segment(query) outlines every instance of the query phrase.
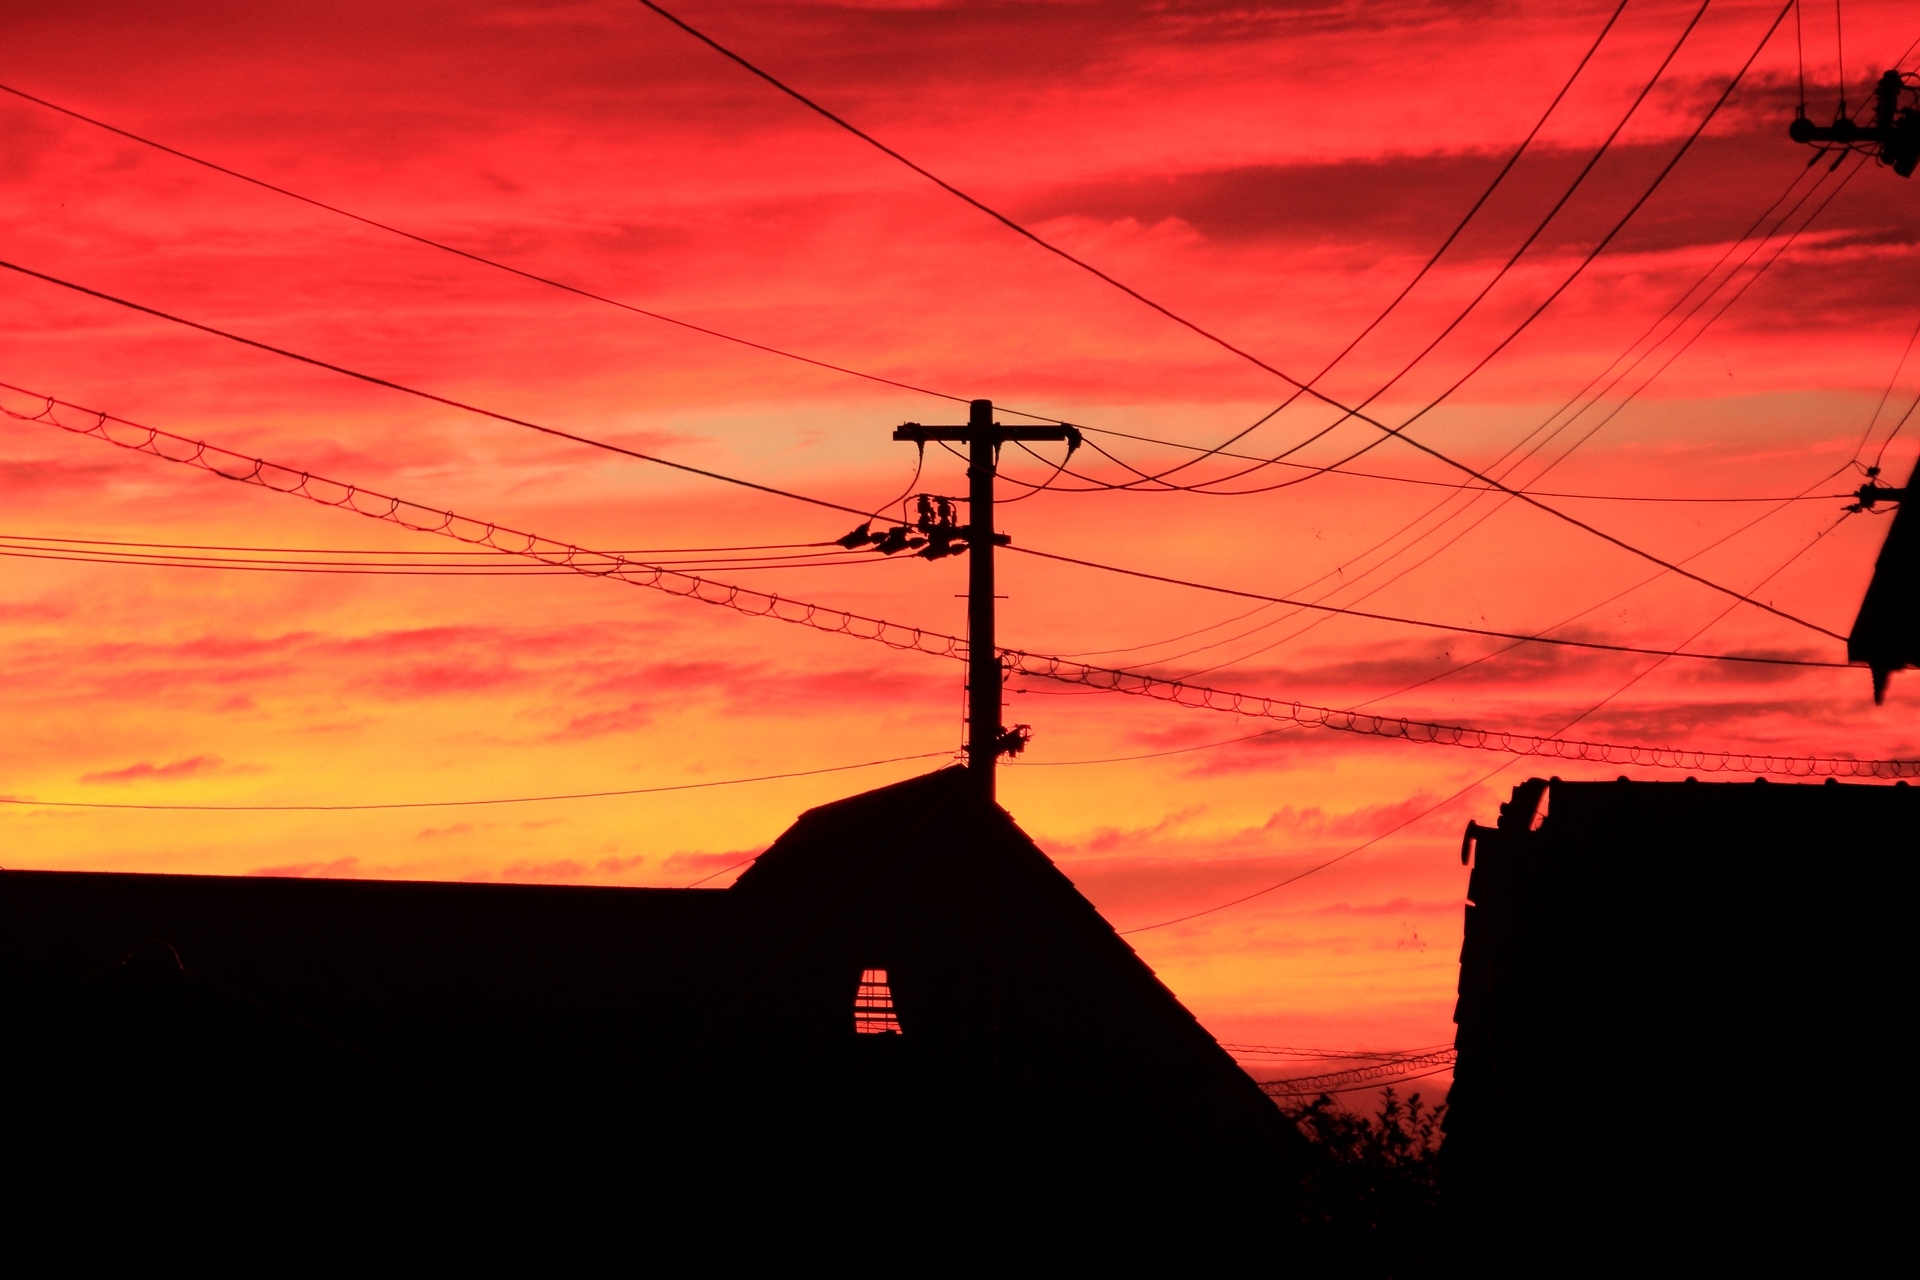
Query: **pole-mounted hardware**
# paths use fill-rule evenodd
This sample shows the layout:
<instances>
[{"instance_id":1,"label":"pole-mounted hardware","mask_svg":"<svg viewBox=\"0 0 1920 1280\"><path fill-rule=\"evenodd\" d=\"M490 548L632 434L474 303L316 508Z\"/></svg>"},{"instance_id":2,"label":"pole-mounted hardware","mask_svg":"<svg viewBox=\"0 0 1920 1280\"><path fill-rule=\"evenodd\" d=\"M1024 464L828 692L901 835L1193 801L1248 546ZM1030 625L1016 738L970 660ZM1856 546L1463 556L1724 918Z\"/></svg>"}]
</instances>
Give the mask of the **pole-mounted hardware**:
<instances>
[{"instance_id":1,"label":"pole-mounted hardware","mask_svg":"<svg viewBox=\"0 0 1920 1280\"><path fill-rule=\"evenodd\" d=\"M894 441L911 441L922 447L934 440L968 445L968 523L956 524L952 498L918 495L916 521L877 534L868 522L837 541L849 549L869 544L887 555L909 550L930 561L965 551L970 554L968 600L968 767L986 800L995 797L995 765L999 755L1018 755L1032 735L1029 725L1001 725L1003 671L996 646L994 547L1010 545L1010 536L993 531L994 482L1000 446L1009 441L1065 441L1071 454L1081 443L1081 432L1074 426L1004 426L994 421L991 400L972 400L966 425L901 424L893 433Z\"/></svg>"},{"instance_id":2,"label":"pole-mounted hardware","mask_svg":"<svg viewBox=\"0 0 1920 1280\"><path fill-rule=\"evenodd\" d=\"M1876 561L1875 569L1848 640L1848 661L1866 665L1871 671L1875 705L1883 703L1891 672L1920 665L1920 527L1905 500L1920 479L1920 462L1906 484L1899 488L1878 485L1879 467L1868 468L1868 483L1855 492L1856 502L1848 509L1871 511L1877 504L1888 503L1898 506Z\"/></svg>"},{"instance_id":3,"label":"pole-mounted hardware","mask_svg":"<svg viewBox=\"0 0 1920 1280\"><path fill-rule=\"evenodd\" d=\"M1901 105L1902 95L1920 93L1920 73L1887 70L1875 86L1873 124L1860 124L1841 112L1830 126L1817 126L1802 113L1791 122L1788 135L1797 143L1822 145L1822 155L1828 147L1836 147L1841 153L1834 165L1850 150L1860 150L1875 154L1881 163L1890 166L1900 177L1910 177L1920 165L1920 105Z\"/></svg>"},{"instance_id":4,"label":"pole-mounted hardware","mask_svg":"<svg viewBox=\"0 0 1920 1280\"><path fill-rule=\"evenodd\" d=\"M1879 502L1902 503L1910 491L1906 488L1897 488L1879 485L1870 479L1868 483L1862 486L1853 493L1856 502L1846 509L1853 512L1872 511ZM1879 468L1869 468L1869 476L1877 476Z\"/></svg>"}]
</instances>

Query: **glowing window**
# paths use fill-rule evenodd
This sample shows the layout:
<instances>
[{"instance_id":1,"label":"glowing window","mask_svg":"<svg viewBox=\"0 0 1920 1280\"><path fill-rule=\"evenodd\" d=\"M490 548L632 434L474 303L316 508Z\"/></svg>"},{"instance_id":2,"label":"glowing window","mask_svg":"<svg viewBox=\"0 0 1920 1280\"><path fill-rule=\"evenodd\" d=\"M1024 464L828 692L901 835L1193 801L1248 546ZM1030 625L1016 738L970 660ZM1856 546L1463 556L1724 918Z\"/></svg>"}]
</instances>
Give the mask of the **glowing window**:
<instances>
[{"instance_id":1,"label":"glowing window","mask_svg":"<svg viewBox=\"0 0 1920 1280\"><path fill-rule=\"evenodd\" d=\"M869 1035L882 1034L901 1034L902 1030L895 1011L886 969L864 969L862 973L854 1002L854 1029L857 1034Z\"/></svg>"}]
</instances>

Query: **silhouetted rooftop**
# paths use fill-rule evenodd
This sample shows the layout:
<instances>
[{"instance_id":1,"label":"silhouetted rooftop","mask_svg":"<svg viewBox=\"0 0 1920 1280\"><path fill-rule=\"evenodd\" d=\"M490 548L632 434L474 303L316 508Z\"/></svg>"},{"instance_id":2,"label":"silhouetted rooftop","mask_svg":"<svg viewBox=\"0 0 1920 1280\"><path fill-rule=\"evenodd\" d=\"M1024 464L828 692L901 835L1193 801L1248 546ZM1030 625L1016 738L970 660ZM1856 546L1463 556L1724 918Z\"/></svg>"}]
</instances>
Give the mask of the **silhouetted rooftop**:
<instances>
[{"instance_id":1,"label":"silhouetted rooftop","mask_svg":"<svg viewBox=\"0 0 1920 1280\"><path fill-rule=\"evenodd\" d=\"M1244 1178L1278 1167L1294 1138L1269 1101L1017 826L951 768L809 811L726 891L37 872L0 875L12 1082L45 1099L56 1131L117 1159L156 1144L277 1168L367 1160L479 1170L510 1181L530 1163L640 1177L720 1168L794 1177L850 1159L920 1172L991 1167L1010 1180ZM901 1035L855 1034L855 989L883 969Z\"/></svg>"},{"instance_id":2,"label":"silhouetted rooftop","mask_svg":"<svg viewBox=\"0 0 1920 1280\"><path fill-rule=\"evenodd\" d=\"M1446 1126L1447 1196L1462 1219L1467 1257L1548 1239L1575 1250L1547 1269L1565 1269L1584 1248L1631 1249L1669 1241L1762 1240L1792 1224L1835 1223L1873 1203L1882 1138L1856 1124L1858 1112L1839 1104L1859 1081L1857 1071L1906 1020L1911 856L1920 827L1920 790L1906 785L1591 782L1532 779L1517 786L1494 828L1470 824L1461 857L1472 858L1456 1013L1458 1055Z\"/></svg>"}]
</instances>

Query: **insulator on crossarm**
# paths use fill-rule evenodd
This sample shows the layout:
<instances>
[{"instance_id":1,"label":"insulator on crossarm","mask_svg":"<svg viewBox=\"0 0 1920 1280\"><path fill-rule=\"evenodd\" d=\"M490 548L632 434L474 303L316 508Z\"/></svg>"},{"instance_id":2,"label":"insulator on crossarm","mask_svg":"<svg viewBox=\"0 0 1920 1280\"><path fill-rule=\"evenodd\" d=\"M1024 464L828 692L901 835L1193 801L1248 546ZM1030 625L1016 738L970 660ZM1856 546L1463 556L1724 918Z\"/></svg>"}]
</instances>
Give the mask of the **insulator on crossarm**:
<instances>
[{"instance_id":1,"label":"insulator on crossarm","mask_svg":"<svg viewBox=\"0 0 1920 1280\"><path fill-rule=\"evenodd\" d=\"M897 526L887 531L885 535L875 539L875 548L883 554L891 556L918 544L916 540L910 541L908 528L901 526Z\"/></svg>"}]
</instances>

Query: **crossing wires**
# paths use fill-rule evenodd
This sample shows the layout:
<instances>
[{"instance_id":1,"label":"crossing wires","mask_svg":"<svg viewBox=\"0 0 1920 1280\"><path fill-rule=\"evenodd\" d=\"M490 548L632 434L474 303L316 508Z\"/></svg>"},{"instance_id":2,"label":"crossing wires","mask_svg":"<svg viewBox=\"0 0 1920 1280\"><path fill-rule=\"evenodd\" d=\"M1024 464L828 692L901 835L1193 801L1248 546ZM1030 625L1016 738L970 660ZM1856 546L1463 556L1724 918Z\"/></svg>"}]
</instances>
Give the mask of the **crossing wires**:
<instances>
[{"instance_id":1,"label":"crossing wires","mask_svg":"<svg viewBox=\"0 0 1920 1280\"><path fill-rule=\"evenodd\" d=\"M1040 248L1104 282L1176 324L1348 416L1365 423L1485 485L1509 495L1588 534L1720 594L1745 601L1741 593L1685 569L1591 523L1511 487L1432 446L1328 394L1139 291L1091 263L1058 246L927 169L650 0L636 1L765 82ZM1734 91L1785 18L1794 0L1785 0L1751 52L1691 135L1664 167L1656 181L1588 257L1596 256L1679 162ZM1805 628L1829 634L1824 628L1763 602L1747 600L1748 604ZM1443 394L1448 396L1518 336L1518 329ZM1546 309L1564 290L1571 278L1530 313L1527 323Z\"/></svg>"},{"instance_id":2,"label":"crossing wires","mask_svg":"<svg viewBox=\"0 0 1920 1280\"><path fill-rule=\"evenodd\" d=\"M89 425L61 421L51 400L39 414L6 413L208 473L424 533L431 533L601 579L609 579L745 614L949 659L968 660L968 645L961 638L717 581L434 508L98 413ZM1193 709L1399 741L1510 754L1716 772L1778 773L1793 776L1920 777L1920 762L1714 751L1600 742L1370 715L1270 696L1215 689L1132 670L1099 667L1050 655L1000 648L1001 666L1009 674L1084 686Z\"/></svg>"}]
</instances>

